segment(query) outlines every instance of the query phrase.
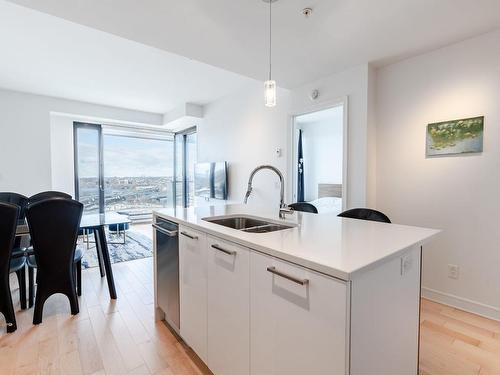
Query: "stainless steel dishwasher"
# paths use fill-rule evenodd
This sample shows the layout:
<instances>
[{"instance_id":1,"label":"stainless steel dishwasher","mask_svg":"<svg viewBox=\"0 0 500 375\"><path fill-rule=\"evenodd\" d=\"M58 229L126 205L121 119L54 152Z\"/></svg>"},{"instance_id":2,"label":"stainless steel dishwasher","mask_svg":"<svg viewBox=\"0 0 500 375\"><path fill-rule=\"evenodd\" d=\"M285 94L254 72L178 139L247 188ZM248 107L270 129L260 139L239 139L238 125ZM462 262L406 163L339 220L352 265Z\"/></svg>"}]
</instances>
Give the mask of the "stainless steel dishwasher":
<instances>
[{"instance_id":1,"label":"stainless steel dishwasher","mask_svg":"<svg viewBox=\"0 0 500 375\"><path fill-rule=\"evenodd\" d=\"M157 217L153 227L155 231L156 264L157 290L157 301L158 307L165 313L165 320L178 334L180 329L180 314L179 291L179 253L178 224Z\"/></svg>"}]
</instances>

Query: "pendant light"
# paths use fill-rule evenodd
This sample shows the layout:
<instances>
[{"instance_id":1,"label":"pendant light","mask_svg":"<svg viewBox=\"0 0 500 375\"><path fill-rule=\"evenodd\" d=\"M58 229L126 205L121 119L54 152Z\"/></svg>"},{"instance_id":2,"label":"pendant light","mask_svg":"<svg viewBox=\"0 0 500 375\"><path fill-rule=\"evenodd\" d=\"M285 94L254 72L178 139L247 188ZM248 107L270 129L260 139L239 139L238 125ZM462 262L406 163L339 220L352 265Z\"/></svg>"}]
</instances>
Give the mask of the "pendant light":
<instances>
[{"instance_id":1,"label":"pendant light","mask_svg":"<svg viewBox=\"0 0 500 375\"><path fill-rule=\"evenodd\" d=\"M268 80L264 82L265 94L265 106L270 107L276 107L276 81L272 80L272 3L278 0L263 0L264 2L269 3L269 73Z\"/></svg>"}]
</instances>

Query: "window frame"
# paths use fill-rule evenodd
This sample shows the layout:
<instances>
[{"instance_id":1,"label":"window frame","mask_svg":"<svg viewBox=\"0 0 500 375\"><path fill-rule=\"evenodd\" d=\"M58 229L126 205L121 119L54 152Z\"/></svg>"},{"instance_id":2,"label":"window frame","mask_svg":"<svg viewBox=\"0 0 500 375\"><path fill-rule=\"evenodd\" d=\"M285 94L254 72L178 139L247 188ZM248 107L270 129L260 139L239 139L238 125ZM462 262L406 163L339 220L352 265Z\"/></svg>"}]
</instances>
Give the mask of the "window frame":
<instances>
[{"instance_id":1,"label":"window frame","mask_svg":"<svg viewBox=\"0 0 500 375\"><path fill-rule=\"evenodd\" d=\"M195 126L184 130L174 133L174 189L175 205L177 205L177 181L178 153L177 146L178 148L177 136L181 137L182 141L180 146L182 155L182 166L181 164L182 172L181 176L182 188L182 207L187 208L189 200L188 198L189 194L188 178L187 173L187 136L197 133L197 127Z\"/></svg>"}]
</instances>

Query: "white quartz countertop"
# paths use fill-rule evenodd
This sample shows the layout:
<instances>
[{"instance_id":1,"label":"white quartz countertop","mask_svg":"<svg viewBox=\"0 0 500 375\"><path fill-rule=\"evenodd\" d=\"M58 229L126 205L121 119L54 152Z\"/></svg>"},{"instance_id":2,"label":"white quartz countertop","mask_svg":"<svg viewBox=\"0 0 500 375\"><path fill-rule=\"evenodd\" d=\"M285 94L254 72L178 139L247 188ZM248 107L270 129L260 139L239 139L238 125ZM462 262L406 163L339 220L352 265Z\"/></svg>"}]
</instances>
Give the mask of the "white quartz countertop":
<instances>
[{"instance_id":1,"label":"white quartz countertop","mask_svg":"<svg viewBox=\"0 0 500 375\"><path fill-rule=\"evenodd\" d=\"M161 209L153 212L157 216L239 244L261 252L343 280L350 280L358 273L369 267L397 256L412 246L422 244L441 231L440 230L352 219L340 218L333 214L316 214L295 212L283 220L278 218L278 209L260 208L243 205L223 205L206 207L192 208ZM217 217L226 215L236 216L241 215L262 218L275 222L295 224L294 228L268 233L248 233L202 220L208 217Z\"/></svg>"}]
</instances>

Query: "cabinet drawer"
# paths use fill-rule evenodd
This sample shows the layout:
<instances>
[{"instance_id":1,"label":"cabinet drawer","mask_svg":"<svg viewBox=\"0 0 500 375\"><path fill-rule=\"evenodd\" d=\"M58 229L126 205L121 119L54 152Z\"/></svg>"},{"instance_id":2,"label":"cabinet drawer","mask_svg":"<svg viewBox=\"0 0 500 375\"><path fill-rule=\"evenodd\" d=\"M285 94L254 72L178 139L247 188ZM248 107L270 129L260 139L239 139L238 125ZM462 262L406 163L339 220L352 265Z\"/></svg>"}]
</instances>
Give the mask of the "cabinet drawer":
<instances>
[{"instance_id":1,"label":"cabinet drawer","mask_svg":"<svg viewBox=\"0 0 500 375\"><path fill-rule=\"evenodd\" d=\"M251 313L251 363L252 375L304 375L345 374L347 349L347 311L348 289L345 283L322 275L298 266L252 251L251 256L251 288Z\"/></svg>"},{"instance_id":2,"label":"cabinet drawer","mask_svg":"<svg viewBox=\"0 0 500 375\"><path fill-rule=\"evenodd\" d=\"M207 240L208 268L208 366L215 375L249 375L249 367L250 343L249 338L250 331L249 302L249 280L250 250L232 243L208 235Z\"/></svg>"},{"instance_id":3,"label":"cabinet drawer","mask_svg":"<svg viewBox=\"0 0 500 375\"><path fill-rule=\"evenodd\" d=\"M182 337L186 342L198 355L203 361L207 362L207 265L206 234L187 227L180 226L179 230L180 234L179 239L179 263L180 285L180 332Z\"/></svg>"}]
</instances>

